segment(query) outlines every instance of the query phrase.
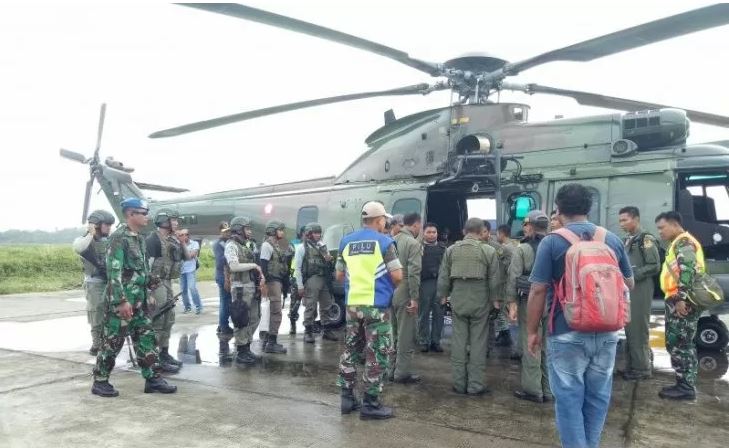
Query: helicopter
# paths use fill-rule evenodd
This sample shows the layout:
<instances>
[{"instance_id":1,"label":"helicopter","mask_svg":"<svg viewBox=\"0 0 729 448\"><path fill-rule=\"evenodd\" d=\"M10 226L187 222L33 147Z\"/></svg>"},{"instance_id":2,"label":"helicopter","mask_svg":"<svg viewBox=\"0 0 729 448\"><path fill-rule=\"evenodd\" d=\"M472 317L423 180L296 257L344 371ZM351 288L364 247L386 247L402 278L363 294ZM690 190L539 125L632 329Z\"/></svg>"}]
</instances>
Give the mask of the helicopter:
<instances>
[{"instance_id":1,"label":"helicopter","mask_svg":"<svg viewBox=\"0 0 729 448\"><path fill-rule=\"evenodd\" d=\"M685 227L703 243L710 270L729 294L729 212L716 205L729 200L729 140L687 146L690 122L729 127L728 116L617 97L535 84L510 82L508 78L540 65L556 61L587 62L638 47L729 23L729 4L712 5L639 25L515 62L482 53L470 53L439 64L414 58L401 50L318 25L239 4L183 4L191 8L263 24L343 44L394 60L437 79L432 83L423 83L386 90L350 94L280 105L201 121L154 132L150 138L167 138L270 115L348 101L387 96L422 95L449 89L454 100L450 105L397 118L391 110L384 113L384 125L365 138L366 150L337 176L270 185L150 202L150 212L171 211L180 216L180 222L199 240L216 238L219 223L240 214L252 218L255 237L261 238L266 221L276 218L286 223L289 238L307 222L321 222L324 242L335 255L342 237L359 227L363 203L379 199L392 214L417 213L456 236L477 201L488 202L496 212L490 219L509 225L516 237L529 210L552 211L556 191L566 183L580 182L594 194L590 220L618 233L618 210L627 204L639 207L643 216L650 217L666 210L678 210L684 217ZM84 211L86 217L91 186L96 178L116 213L121 217L120 200L132 196L143 196L142 190L182 191L176 188L132 181L130 168L112 159L99 163L98 145L92 158L62 149L61 156L89 164L91 177L87 184ZM507 90L574 98L579 104L623 111L619 113L537 122L529 122L529 104L498 102L499 92ZM729 344L729 331L714 315L702 317L698 340L702 348L721 348ZM338 307L343 308L343 292L336 293ZM651 219L646 219L647 230L655 232Z\"/></svg>"}]
</instances>

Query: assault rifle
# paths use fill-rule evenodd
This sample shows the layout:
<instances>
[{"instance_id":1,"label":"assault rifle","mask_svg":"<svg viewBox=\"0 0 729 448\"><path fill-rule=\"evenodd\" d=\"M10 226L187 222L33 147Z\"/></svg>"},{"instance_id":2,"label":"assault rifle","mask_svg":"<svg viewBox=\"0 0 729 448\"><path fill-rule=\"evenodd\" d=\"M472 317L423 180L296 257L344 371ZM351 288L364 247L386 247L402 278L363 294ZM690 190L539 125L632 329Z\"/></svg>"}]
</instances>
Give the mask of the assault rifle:
<instances>
[{"instance_id":1,"label":"assault rifle","mask_svg":"<svg viewBox=\"0 0 729 448\"><path fill-rule=\"evenodd\" d=\"M160 318L163 315L175 307L177 302L182 294L182 291L181 291L170 299L166 300L164 304L160 307L152 314L151 319L153 322ZM163 283L164 286L171 292L171 290Z\"/></svg>"}]
</instances>

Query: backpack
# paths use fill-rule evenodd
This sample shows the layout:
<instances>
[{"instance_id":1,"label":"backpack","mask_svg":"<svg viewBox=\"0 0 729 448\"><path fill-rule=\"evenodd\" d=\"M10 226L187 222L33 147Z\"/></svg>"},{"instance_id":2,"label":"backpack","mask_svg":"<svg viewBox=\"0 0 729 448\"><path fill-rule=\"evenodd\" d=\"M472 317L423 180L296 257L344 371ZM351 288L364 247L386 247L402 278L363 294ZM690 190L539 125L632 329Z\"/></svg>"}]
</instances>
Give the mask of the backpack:
<instances>
[{"instance_id":1,"label":"backpack","mask_svg":"<svg viewBox=\"0 0 729 448\"><path fill-rule=\"evenodd\" d=\"M564 275L554 287L554 299L550 311L550 328L552 323L556 301L559 300L566 322L571 329L582 332L606 332L621 330L629 320L628 291L614 251L605 244L607 230L598 226L592 240L588 241L583 240L573 232L566 228L559 229L553 232L564 238L571 244L565 256L565 268Z\"/></svg>"},{"instance_id":2,"label":"backpack","mask_svg":"<svg viewBox=\"0 0 729 448\"><path fill-rule=\"evenodd\" d=\"M517 277L515 282L517 294L520 297L524 298L528 297L531 286L529 279L531 272L531 268L529 271L522 274ZM539 244L543 238L542 234L538 234L535 238L531 238L525 241L532 249L534 254L536 255L537 249Z\"/></svg>"}]
</instances>

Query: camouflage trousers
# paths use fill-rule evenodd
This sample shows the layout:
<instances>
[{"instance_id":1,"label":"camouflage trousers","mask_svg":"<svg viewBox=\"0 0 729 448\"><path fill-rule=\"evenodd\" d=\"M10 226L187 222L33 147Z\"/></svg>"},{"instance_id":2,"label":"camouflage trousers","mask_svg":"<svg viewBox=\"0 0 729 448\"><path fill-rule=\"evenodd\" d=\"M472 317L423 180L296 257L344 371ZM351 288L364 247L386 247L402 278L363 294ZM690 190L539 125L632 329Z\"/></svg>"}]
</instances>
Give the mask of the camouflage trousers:
<instances>
[{"instance_id":1,"label":"camouflage trousers","mask_svg":"<svg viewBox=\"0 0 729 448\"><path fill-rule=\"evenodd\" d=\"M130 335L133 343L138 365L140 366L142 376L147 379L154 377L159 369L155 334L150 320L141 309L137 308L129 321L122 320L114 312L109 312L104 324L102 345L98 354L93 374L96 381L107 381L115 365L116 358L124 345L126 335Z\"/></svg>"},{"instance_id":2,"label":"camouflage trousers","mask_svg":"<svg viewBox=\"0 0 729 448\"><path fill-rule=\"evenodd\" d=\"M698 359L694 340L701 311L692 306L687 316L683 317L679 317L674 314L673 307L666 303L665 311L666 315L665 335L666 347L668 353L669 353L672 366L675 371L677 381L683 380L690 385L695 387L698 370Z\"/></svg>"},{"instance_id":3,"label":"camouflage trousers","mask_svg":"<svg viewBox=\"0 0 729 448\"><path fill-rule=\"evenodd\" d=\"M383 310L370 306L348 306L346 310L347 314L345 342L345 349L340 359L339 374L337 385L345 389L354 389L357 374L355 365L359 364L363 355L365 359L364 373L362 377L365 384L365 393L378 397L382 390L382 384L385 374L388 370L392 346L391 327L389 310ZM364 344L364 354L361 348Z\"/></svg>"}]
</instances>

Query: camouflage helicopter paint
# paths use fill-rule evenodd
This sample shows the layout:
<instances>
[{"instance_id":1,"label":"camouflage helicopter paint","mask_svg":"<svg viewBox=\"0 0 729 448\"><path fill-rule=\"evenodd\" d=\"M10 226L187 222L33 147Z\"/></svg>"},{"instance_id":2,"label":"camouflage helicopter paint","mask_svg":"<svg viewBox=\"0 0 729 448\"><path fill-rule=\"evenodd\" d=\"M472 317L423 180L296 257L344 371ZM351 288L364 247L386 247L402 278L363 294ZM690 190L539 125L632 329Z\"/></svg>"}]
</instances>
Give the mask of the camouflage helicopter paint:
<instances>
[{"instance_id":1,"label":"camouflage helicopter paint","mask_svg":"<svg viewBox=\"0 0 729 448\"><path fill-rule=\"evenodd\" d=\"M385 113L386 124L366 138L367 150L337 177L241 189L150 203L152 214L162 210L178 212L182 222L197 239L217 238L217 224L236 215L250 216L259 242L266 221L273 218L286 222L288 237L293 237L296 229L310 221L319 221L324 229L323 239L334 252L343 235L360 226L361 205L370 200L379 200L393 213L419 212L428 220L457 232L467 217L467 201L476 197L495 200L497 221L509 224L515 236L527 211L538 208L550 212L556 190L565 183L580 182L594 190L594 203L590 219L617 232L617 210L626 205L639 206L650 231L653 216L667 209L679 210L686 218L686 228L704 243L711 269L729 293L729 216L717 209L712 195L729 193L729 142L686 146L690 120L729 128L729 118L697 111L674 109L661 105L537 85L505 83L502 79L534 66L556 60L587 61L657 41L729 23L729 5L710 6L600 37L512 64L491 56L467 55L439 65L411 58L405 53L343 33L241 5L203 4L187 6L276 26L349 45L389 57L431 75L446 77L447 82L409 86L392 90L340 96L261 109L156 132L150 137L167 137L290 110L377 96L421 94L448 88L459 95L458 105L421 112L395 120L391 112ZM569 96L584 104L631 112L532 123L528 122L529 105L491 102L488 97L501 89ZM115 210L123 197L142 196L140 188L175 191L179 189L135 182L117 162L98 163L98 145L93 160L67 151L64 156L91 164L92 181L96 177Z\"/></svg>"}]
</instances>

